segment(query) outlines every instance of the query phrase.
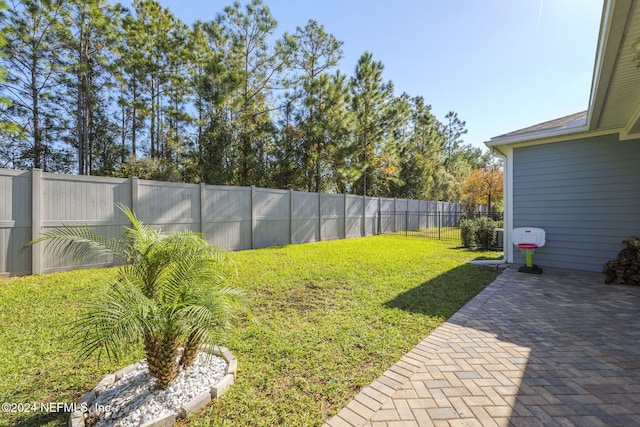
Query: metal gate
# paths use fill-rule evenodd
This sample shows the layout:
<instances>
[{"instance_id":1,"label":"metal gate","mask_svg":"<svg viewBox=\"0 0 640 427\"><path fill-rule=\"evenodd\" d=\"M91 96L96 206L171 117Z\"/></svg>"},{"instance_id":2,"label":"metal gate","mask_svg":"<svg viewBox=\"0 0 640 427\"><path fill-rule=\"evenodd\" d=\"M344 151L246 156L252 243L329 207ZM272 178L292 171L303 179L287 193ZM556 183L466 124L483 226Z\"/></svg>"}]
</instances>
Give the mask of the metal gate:
<instances>
[{"instance_id":1,"label":"metal gate","mask_svg":"<svg viewBox=\"0 0 640 427\"><path fill-rule=\"evenodd\" d=\"M379 212L378 227L379 234L397 234L441 240L461 241L460 226L460 222L466 218L472 218L480 216L490 216L494 221L502 221L502 213L498 212L488 213L484 212L480 213L471 213L464 211L410 212L412 211L404 211L400 212Z\"/></svg>"}]
</instances>

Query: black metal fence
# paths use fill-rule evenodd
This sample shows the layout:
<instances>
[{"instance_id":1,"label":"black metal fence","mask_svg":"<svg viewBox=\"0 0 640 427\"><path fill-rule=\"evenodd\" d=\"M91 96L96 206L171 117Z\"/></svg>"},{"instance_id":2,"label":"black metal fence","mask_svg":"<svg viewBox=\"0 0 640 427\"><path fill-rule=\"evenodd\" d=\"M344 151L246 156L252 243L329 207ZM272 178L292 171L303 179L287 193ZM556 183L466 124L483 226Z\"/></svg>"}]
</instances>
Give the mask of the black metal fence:
<instances>
[{"instance_id":1,"label":"black metal fence","mask_svg":"<svg viewBox=\"0 0 640 427\"><path fill-rule=\"evenodd\" d=\"M501 222L503 218L502 212L489 212L471 213L463 211L421 212L414 212L406 211L404 212L380 212L378 220L379 234L396 234L442 240L456 240L461 241L460 224L463 219L470 218L488 216L495 221Z\"/></svg>"}]
</instances>

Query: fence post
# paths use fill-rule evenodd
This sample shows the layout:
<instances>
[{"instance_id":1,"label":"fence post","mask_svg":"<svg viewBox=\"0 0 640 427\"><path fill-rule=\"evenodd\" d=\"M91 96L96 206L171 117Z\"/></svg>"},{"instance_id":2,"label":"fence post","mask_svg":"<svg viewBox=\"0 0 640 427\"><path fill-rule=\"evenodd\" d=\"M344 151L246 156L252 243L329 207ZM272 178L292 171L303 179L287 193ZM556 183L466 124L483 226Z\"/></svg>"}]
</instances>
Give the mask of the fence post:
<instances>
[{"instance_id":1,"label":"fence post","mask_svg":"<svg viewBox=\"0 0 640 427\"><path fill-rule=\"evenodd\" d=\"M293 189L289 189L289 221L290 221L289 226L289 244L293 244L293 219L294 221L293 212Z\"/></svg>"},{"instance_id":2,"label":"fence post","mask_svg":"<svg viewBox=\"0 0 640 427\"><path fill-rule=\"evenodd\" d=\"M409 213L407 209L405 212L405 237L409 236L408 235L408 229L409 227L408 225Z\"/></svg>"},{"instance_id":3,"label":"fence post","mask_svg":"<svg viewBox=\"0 0 640 427\"><path fill-rule=\"evenodd\" d=\"M361 236L364 237L366 236L366 194L361 197L363 198L362 205L362 211L361 230Z\"/></svg>"},{"instance_id":4,"label":"fence post","mask_svg":"<svg viewBox=\"0 0 640 427\"><path fill-rule=\"evenodd\" d=\"M136 177L132 177L131 180L131 199L130 204L131 210L135 213L137 208L138 196L139 198L138 189L138 178Z\"/></svg>"},{"instance_id":5,"label":"fence post","mask_svg":"<svg viewBox=\"0 0 640 427\"><path fill-rule=\"evenodd\" d=\"M40 169L32 169L32 216L31 220L32 232L32 240L36 239L40 237L42 221L42 172ZM42 263L43 245L39 244L31 246L32 256L32 274L39 274L42 270Z\"/></svg>"},{"instance_id":6,"label":"fence post","mask_svg":"<svg viewBox=\"0 0 640 427\"><path fill-rule=\"evenodd\" d=\"M343 230L344 230L342 237L344 239L348 238L347 237L347 193L344 193L344 219L344 226Z\"/></svg>"},{"instance_id":7,"label":"fence post","mask_svg":"<svg viewBox=\"0 0 640 427\"><path fill-rule=\"evenodd\" d=\"M438 240L441 240L441 229L442 217L442 213L439 208L437 202L437 212L438 230Z\"/></svg>"},{"instance_id":8,"label":"fence post","mask_svg":"<svg viewBox=\"0 0 640 427\"><path fill-rule=\"evenodd\" d=\"M255 222L254 205L254 201L255 187L253 184L250 188L250 222L251 226L250 227L251 231L250 236L250 248L254 250L254 230Z\"/></svg>"},{"instance_id":9,"label":"fence post","mask_svg":"<svg viewBox=\"0 0 640 427\"><path fill-rule=\"evenodd\" d=\"M394 233L397 232L397 198L394 198L393 209L393 216L394 220L393 231Z\"/></svg>"},{"instance_id":10,"label":"fence post","mask_svg":"<svg viewBox=\"0 0 640 427\"><path fill-rule=\"evenodd\" d=\"M206 193L205 183L201 182L200 185L200 205L199 203L200 211L200 232L204 237L205 229L205 223L206 225L205 216L205 210L204 208Z\"/></svg>"},{"instance_id":11,"label":"fence post","mask_svg":"<svg viewBox=\"0 0 640 427\"><path fill-rule=\"evenodd\" d=\"M381 197L378 197L378 213L377 217L378 221L377 226L377 233L378 235L382 234L381 229Z\"/></svg>"},{"instance_id":12,"label":"fence post","mask_svg":"<svg viewBox=\"0 0 640 427\"><path fill-rule=\"evenodd\" d=\"M322 202L321 194L322 193L318 192L318 241L322 241L322 219L321 200Z\"/></svg>"}]
</instances>

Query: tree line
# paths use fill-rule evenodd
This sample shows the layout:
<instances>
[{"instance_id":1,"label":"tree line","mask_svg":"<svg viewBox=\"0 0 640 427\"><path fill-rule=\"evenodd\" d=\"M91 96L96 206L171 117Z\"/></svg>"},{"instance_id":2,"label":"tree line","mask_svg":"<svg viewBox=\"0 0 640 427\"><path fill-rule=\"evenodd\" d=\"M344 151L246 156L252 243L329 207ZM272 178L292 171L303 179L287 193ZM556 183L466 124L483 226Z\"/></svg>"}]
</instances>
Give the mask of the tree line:
<instances>
[{"instance_id":1,"label":"tree line","mask_svg":"<svg viewBox=\"0 0 640 427\"><path fill-rule=\"evenodd\" d=\"M363 52L351 76L339 70L343 43L313 20L276 38L277 22L262 0L231 4L212 19L187 25L156 0L134 0L131 9L101 0L0 0L0 64L0 167L21 169L38 168L46 171L232 185L249 185L298 190L461 201L463 183L473 170L491 163L481 150L462 143L467 125L453 111L438 121L423 96L395 95L393 83L383 77L384 65L369 52Z\"/></svg>"}]
</instances>

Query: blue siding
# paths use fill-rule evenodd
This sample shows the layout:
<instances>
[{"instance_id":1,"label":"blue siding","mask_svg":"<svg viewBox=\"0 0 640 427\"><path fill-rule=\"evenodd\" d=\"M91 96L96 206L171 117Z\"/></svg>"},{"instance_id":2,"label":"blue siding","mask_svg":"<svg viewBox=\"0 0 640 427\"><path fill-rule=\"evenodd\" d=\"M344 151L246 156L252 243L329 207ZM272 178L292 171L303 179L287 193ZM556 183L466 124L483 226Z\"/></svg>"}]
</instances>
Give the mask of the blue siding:
<instances>
[{"instance_id":1,"label":"blue siding","mask_svg":"<svg viewBox=\"0 0 640 427\"><path fill-rule=\"evenodd\" d=\"M619 142L617 135L606 136L517 148L513 149L513 211L514 227L540 227L546 230L546 245L535 253L533 262L543 268L561 269L600 272L607 261L614 258L622 248L621 241L630 236L640 236L640 140ZM515 263L524 263L524 256L516 249L514 259Z\"/></svg>"}]
</instances>

